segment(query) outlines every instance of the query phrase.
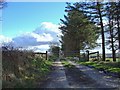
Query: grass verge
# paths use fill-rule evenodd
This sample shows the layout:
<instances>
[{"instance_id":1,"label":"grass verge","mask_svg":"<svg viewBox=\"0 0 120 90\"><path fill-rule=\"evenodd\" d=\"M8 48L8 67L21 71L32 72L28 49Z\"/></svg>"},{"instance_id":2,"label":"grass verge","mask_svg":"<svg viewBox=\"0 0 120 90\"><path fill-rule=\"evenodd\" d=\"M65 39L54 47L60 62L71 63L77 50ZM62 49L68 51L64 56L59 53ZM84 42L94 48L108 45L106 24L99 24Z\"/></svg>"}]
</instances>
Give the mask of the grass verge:
<instances>
[{"instance_id":1,"label":"grass verge","mask_svg":"<svg viewBox=\"0 0 120 90\"><path fill-rule=\"evenodd\" d=\"M75 66L71 64L67 61L62 61L64 60L61 61L64 67L70 68L74 68Z\"/></svg>"},{"instance_id":2,"label":"grass verge","mask_svg":"<svg viewBox=\"0 0 120 90\"><path fill-rule=\"evenodd\" d=\"M46 60L43 58L29 55L31 54L29 53L17 51L16 52L10 51L12 52L5 53L7 52L3 53L2 64L3 65L2 82L2 88L34 88L38 87L39 84L43 82L41 81L44 80L46 75L51 71L52 64L52 60Z\"/></svg>"},{"instance_id":3,"label":"grass verge","mask_svg":"<svg viewBox=\"0 0 120 90\"><path fill-rule=\"evenodd\" d=\"M84 62L76 61L76 63L88 66L91 66L95 68L95 69L102 70L114 73L119 74L120 74L120 62L107 62L99 61L89 62L91 61Z\"/></svg>"}]
</instances>

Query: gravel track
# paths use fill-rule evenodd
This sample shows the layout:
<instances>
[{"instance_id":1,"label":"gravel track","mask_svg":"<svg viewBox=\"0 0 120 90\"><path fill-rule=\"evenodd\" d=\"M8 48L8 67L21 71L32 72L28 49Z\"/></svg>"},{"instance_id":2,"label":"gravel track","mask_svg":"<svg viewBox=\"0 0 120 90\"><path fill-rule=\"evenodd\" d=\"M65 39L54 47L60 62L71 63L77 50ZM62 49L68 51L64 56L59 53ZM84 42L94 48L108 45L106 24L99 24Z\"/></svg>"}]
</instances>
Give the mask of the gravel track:
<instances>
[{"instance_id":1,"label":"gravel track","mask_svg":"<svg viewBox=\"0 0 120 90\"><path fill-rule=\"evenodd\" d=\"M70 61L68 62L72 64L76 66L72 68L63 67L63 66L60 61L59 59L53 63L53 70L50 75L48 75L47 79L42 86L39 87L42 88L55 88L53 89L62 88L62 89L66 88L73 89L71 88L77 89L84 90L88 89L86 90L120 90L118 89L119 85L119 83L118 83L116 79L116 81L110 78L108 79L107 77L106 79L100 78L103 76L104 78L103 74L97 73L99 72L92 69L91 71L91 68L78 65L73 62ZM111 81L109 80L113 80L114 81ZM107 80L108 80L108 81L104 81Z\"/></svg>"}]
</instances>

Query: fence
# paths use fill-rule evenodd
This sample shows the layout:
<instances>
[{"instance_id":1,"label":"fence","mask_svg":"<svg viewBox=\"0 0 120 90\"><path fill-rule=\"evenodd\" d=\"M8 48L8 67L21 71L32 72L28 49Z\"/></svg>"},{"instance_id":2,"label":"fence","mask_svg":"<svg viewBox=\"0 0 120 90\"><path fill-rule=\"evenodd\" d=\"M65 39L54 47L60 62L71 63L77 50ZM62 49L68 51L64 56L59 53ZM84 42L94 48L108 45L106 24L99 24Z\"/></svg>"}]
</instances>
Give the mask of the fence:
<instances>
[{"instance_id":1,"label":"fence","mask_svg":"<svg viewBox=\"0 0 120 90\"><path fill-rule=\"evenodd\" d=\"M46 51L45 53L37 52L36 53L34 52L21 51L15 50L11 50L13 51L2 51L2 54L9 55L13 54L12 55L12 56L16 57L14 56L20 57L26 54L26 56L32 56L30 57L39 56L42 58L45 58L47 61L48 57L48 52Z\"/></svg>"},{"instance_id":2,"label":"fence","mask_svg":"<svg viewBox=\"0 0 120 90\"><path fill-rule=\"evenodd\" d=\"M48 58L48 52L46 51L45 53L42 53L38 52L33 54L38 56L42 57L45 57L46 61Z\"/></svg>"},{"instance_id":3,"label":"fence","mask_svg":"<svg viewBox=\"0 0 120 90\"><path fill-rule=\"evenodd\" d=\"M91 58L95 58L99 60L99 51L95 52L91 52L91 53L88 51L86 51L88 56L87 55L88 62L90 59L90 55L96 54L96 56L91 56Z\"/></svg>"},{"instance_id":4,"label":"fence","mask_svg":"<svg viewBox=\"0 0 120 90\"><path fill-rule=\"evenodd\" d=\"M95 58L95 59L99 60L99 57L101 57L99 56L99 51L96 52L90 52L90 51L88 51L88 50L85 52L84 53L81 53L77 51L72 51L72 52L65 52L66 55L63 54L63 51L61 56L66 57L66 56L69 57L70 55L71 57L77 57L81 59L83 59L89 61L90 60L90 58ZM95 56L94 54L96 54ZM68 55L68 56L67 55Z\"/></svg>"}]
</instances>

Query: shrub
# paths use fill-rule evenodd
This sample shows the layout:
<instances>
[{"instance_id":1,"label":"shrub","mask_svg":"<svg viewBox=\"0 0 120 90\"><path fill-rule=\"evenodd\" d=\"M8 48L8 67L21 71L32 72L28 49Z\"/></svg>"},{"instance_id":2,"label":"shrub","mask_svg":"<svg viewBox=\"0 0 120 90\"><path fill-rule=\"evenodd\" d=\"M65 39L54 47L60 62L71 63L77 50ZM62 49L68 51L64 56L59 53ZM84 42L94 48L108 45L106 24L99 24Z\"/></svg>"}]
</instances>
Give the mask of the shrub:
<instances>
[{"instance_id":1,"label":"shrub","mask_svg":"<svg viewBox=\"0 0 120 90\"><path fill-rule=\"evenodd\" d=\"M44 75L50 71L50 67L52 63L50 61L43 59L45 58L36 57L33 55L31 51L25 51L13 50L11 51L3 51L2 56L2 62L3 70L2 74L3 82L3 88L9 88L13 87L17 88L22 87L32 87L36 85L36 81L38 80L39 77L39 81L41 78L42 80Z\"/></svg>"}]
</instances>

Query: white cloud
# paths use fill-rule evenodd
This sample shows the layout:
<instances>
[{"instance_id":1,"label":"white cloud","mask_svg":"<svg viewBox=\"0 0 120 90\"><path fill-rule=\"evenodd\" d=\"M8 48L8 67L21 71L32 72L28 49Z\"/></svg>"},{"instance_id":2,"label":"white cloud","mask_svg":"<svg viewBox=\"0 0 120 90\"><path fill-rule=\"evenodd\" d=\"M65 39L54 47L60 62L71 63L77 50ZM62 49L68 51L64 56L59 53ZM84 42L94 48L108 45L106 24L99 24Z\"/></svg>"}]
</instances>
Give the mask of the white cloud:
<instances>
[{"instance_id":1,"label":"white cloud","mask_svg":"<svg viewBox=\"0 0 120 90\"><path fill-rule=\"evenodd\" d=\"M42 50L44 51L49 48L50 47L48 47L51 42L55 43L58 42L59 42L59 35L61 35L61 33L59 29L58 30L59 25L54 24L50 22L45 22L41 23L39 27L32 32L23 32L25 33L18 35L20 36L13 37L15 38L10 39L2 35L1 34L0 39L1 37L4 39L1 39L5 41L3 42L10 43L15 47L22 47L27 49L36 50Z\"/></svg>"},{"instance_id":2,"label":"white cloud","mask_svg":"<svg viewBox=\"0 0 120 90\"><path fill-rule=\"evenodd\" d=\"M88 50L91 52L93 52L100 51L98 52L102 54L102 47L97 47L92 50ZM105 52L108 53L112 53L112 51L106 48L105 47Z\"/></svg>"},{"instance_id":3,"label":"white cloud","mask_svg":"<svg viewBox=\"0 0 120 90\"><path fill-rule=\"evenodd\" d=\"M49 41L50 43L53 39L53 37L49 34L40 34L42 35L38 34L32 32L30 33L26 33L14 38L13 37L14 45L14 46L19 47L26 47L30 46L43 45L41 44L45 45L43 44L49 44Z\"/></svg>"},{"instance_id":4,"label":"white cloud","mask_svg":"<svg viewBox=\"0 0 120 90\"><path fill-rule=\"evenodd\" d=\"M37 28L34 32L38 34L45 34L43 33L48 34L49 34L53 37L53 41L57 41L58 42L60 38L58 37L61 35L61 31L58 29L59 25L54 24L50 22L45 22L41 23L40 27Z\"/></svg>"},{"instance_id":5,"label":"white cloud","mask_svg":"<svg viewBox=\"0 0 120 90\"><path fill-rule=\"evenodd\" d=\"M3 44L7 43L12 42L12 39L8 37L6 37L2 35L0 35L0 45Z\"/></svg>"},{"instance_id":6,"label":"white cloud","mask_svg":"<svg viewBox=\"0 0 120 90\"><path fill-rule=\"evenodd\" d=\"M13 47L24 47L22 48L33 50L37 52L39 51L41 52L45 52L48 48L49 50L49 44L52 42L57 43L55 42L59 42L61 33L59 29L58 30L59 25L54 24L50 22L44 22L42 23L41 23L39 27L32 32L24 32L24 33L19 35L19 36L13 38L9 38L2 35L0 35L0 43L9 43L7 44L11 43L11 44L15 46ZM96 51L100 51L98 52L102 53L102 47L100 46L101 47L97 47L93 50L91 50L91 52ZM97 41L98 43L102 43L101 36L100 37ZM106 52L109 52L108 48L107 50L106 48Z\"/></svg>"},{"instance_id":7,"label":"white cloud","mask_svg":"<svg viewBox=\"0 0 120 90\"><path fill-rule=\"evenodd\" d=\"M101 35L100 35L97 41L97 43L100 45L96 47L92 50L88 50L91 52L93 52L100 51L98 52L102 54L102 39ZM108 49L108 46L105 46L105 52L107 53L111 53L111 50ZM105 35L106 35L106 34L105 33ZM106 41L106 38L105 39Z\"/></svg>"},{"instance_id":8,"label":"white cloud","mask_svg":"<svg viewBox=\"0 0 120 90\"><path fill-rule=\"evenodd\" d=\"M36 52L44 52L49 49L49 45L39 45L37 46L30 46L26 49L33 50Z\"/></svg>"},{"instance_id":9,"label":"white cloud","mask_svg":"<svg viewBox=\"0 0 120 90\"><path fill-rule=\"evenodd\" d=\"M103 19L103 25L105 26L109 24L107 23L109 23L107 19Z\"/></svg>"},{"instance_id":10,"label":"white cloud","mask_svg":"<svg viewBox=\"0 0 120 90\"><path fill-rule=\"evenodd\" d=\"M41 22L40 28L41 26L44 30L44 27L47 31L48 29L48 33L50 30L50 32L54 32L58 34L59 33L61 32L58 30L59 25L54 24L50 22L43 22L42 24Z\"/></svg>"}]
</instances>

